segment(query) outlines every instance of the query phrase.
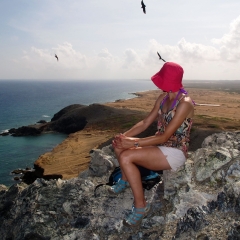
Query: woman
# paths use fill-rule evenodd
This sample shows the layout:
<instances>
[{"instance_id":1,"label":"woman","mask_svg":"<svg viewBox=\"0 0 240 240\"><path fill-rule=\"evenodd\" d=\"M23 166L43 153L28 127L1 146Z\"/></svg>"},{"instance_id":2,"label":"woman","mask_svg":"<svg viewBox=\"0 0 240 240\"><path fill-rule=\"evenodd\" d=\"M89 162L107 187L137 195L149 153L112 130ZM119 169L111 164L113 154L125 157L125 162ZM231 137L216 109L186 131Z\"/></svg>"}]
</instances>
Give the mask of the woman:
<instances>
[{"instance_id":1,"label":"woman","mask_svg":"<svg viewBox=\"0 0 240 240\"><path fill-rule=\"evenodd\" d=\"M166 62L157 74L151 78L154 84L163 91L157 99L153 108L147 117L135 125L129 130L122 134L117 135L112 142L114 149L122 171L122 177L114 187L109 188L109 192L113 194L117 194L123 191L130 186L134 196L134 205L132 213L123 221L124 226L134 227L140 225L142 220L151 210L150 203L146 202L142 186L140 173L137 165L153 170L170 170L175 171L184 164L186 160L189 140L189 136L192 123L192 119L194 112L194 106L193 102L184 89L182 85L183 69L180 65L172 62ZM157 133L153 136L142 138L134 137L149 127L158 117Z\"/></svg>"}]
</instances>

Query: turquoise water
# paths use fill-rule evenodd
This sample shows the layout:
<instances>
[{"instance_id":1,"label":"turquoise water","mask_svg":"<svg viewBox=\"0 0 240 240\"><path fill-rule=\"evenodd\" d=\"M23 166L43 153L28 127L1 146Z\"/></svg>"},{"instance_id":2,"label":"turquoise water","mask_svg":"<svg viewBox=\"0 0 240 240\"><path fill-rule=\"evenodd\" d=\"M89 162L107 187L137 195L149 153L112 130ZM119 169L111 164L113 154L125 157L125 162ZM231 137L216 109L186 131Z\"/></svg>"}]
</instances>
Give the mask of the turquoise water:
<instances>
[{"instance_id":1,"label":"turquoise water","mask_svg":"<svg viewBox=\"0 0 240 240\"><path fill-rule=\"evenodd\" d=\"M17 138L10 136L0 137L0 154L1 158L0 161L1 165L0 174L0 184L5 184L3 185L9 186L14 183L13 177L14 177L11 173L12 170L20 168L24 169L28 167L32 168L35 161L40 155L44 153L52 150L56 145L60 143L66 138L66 134L53 133L55 134L44 134L40 136L17 137Z\"/></svg>"},{"instance_id":2,"label":"turquoise water","mask_svg":"<svg viewBox=\"0 0 240 240\"><path fill-rule=\"evenodd\" d=\"M134 92L156 89L153 83L149 80L107 81L108 80L90 81L39 81L7 80L0 80L0 132L3 132L11 128L15 128L35 123L40 120L50 121L54 114L70 104L81 104L88 105L94 103L100 103L111 102L120 99L135 98ZM44 134L40 136L22 137L0 136L0 183L9 186L14 183L13 177L10 171L19 168L33 167L34 163L40 155L51 150L65 139L68 135L56 133Z\"/></svg>"}]
</instances>

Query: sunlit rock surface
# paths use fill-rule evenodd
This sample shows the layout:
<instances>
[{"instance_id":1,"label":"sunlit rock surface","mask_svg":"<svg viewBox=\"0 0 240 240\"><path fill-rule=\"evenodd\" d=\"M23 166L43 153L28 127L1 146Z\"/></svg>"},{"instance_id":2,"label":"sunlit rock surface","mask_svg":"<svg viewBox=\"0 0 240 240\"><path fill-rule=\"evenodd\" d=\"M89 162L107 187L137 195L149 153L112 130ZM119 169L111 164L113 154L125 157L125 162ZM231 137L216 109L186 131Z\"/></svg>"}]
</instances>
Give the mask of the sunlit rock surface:
<instances>
[{"instance_id":1,"label":"sunlit rock surface","mask_svg":"<svg viewBox=\"0 0 240 240\"><path fill-rule=\"evenodd\" d=\"M108 195L106 186L99 187L94 197L95 186L100 183L107 182L112 169L118 165L110 145L100 150L93 150L91 154L92 159L89 169L81 173L79 177L64 181L59 179L47 181L39 178L32 185L16 184L8 188L0 184L0 239L83 239L107 239L112 240L117 239L205 239L240 239L240 132L223 132L218 134L214 134L206 138L198 150L189 154L186 164L176 172L165 171L162 177L163 181L150 190L145 192L147 199L152 203L153 209L152 214L143 220L141 226L136 229L128 229L122 225L122 219L131 212L133 197L130 189L114 197Z\"/></svg>"}]
</instances>

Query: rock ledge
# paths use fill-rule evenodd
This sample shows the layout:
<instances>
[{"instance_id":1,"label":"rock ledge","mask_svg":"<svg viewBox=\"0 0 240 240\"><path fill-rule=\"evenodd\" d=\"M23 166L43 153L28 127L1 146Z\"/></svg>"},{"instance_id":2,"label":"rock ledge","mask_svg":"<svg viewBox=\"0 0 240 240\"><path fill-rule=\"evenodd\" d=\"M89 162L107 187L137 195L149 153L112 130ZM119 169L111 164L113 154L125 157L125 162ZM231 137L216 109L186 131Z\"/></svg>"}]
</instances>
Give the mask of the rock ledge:
<instances>
[{"instance_id":1,"label":"rock ledge","mask_svg":"<svg viewBox=\"0 0 240 240\"><path fill-rule=\"evenodd\" d=\"M0 187L0 220L1 224L0 239L84 239L112 239L178 239L239 239L240 233L240 132L225 132L209 136L204 141L201 148L191 154L185 165L176 172L164 171L162 182L149 191L145 191L145 195L152 204L153 210L152 215L144 219L140 228L134 230L126 228L122 225L122 219L130 212L133 199L130 189L115 197L111 197L107 194L106 187L98 188L97 197L94 197L94 187L101 182L106 182L113 168L118 165L110 145L92 152L90 167L76 178L64 181L60 179L47 181L39 178L32 185L16 184L8 188L2 185Z\"/></svg>"}]
</instances>

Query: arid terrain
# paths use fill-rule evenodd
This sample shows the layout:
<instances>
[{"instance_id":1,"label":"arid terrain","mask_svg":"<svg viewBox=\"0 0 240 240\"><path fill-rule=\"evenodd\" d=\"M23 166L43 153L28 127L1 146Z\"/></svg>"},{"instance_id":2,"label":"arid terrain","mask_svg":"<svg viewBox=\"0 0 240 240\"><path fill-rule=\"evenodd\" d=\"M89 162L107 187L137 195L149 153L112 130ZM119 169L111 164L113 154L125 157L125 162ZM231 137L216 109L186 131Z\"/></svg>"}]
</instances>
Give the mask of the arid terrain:
<instances>
[{"instance_id":1,"label":"arid terrain","mask_svg":"<svg viewBox=\"0 0 240 240\"><path fill-rule=\"evenodd\" d=\"M89 153L92 149L104 146L111 143L111 138L116 134L126 130L145 116L151 109L157 97L162 91L158 90L136 93L136 98L125 100L120 99L114 102L103 104L107 106L119 109L125 109L125 114L110 116L106 116L105 120L101 120L87 124L84 130L69 135L69 137L50 152L43 154L36 161L34 164L44 169L44 175L62 175L63 179L67 179L78 176L78 174L88 168L90 157ZM194 151L201 146L203 139L212 133L224 131L233 131L240 130L240 81L214 81L210 82L206 81L186 81L184 85L189 94L196 103L194 121L191 136L190 151ZM146 135L154 133L156 126L152 126L144 134ZM197 104L211 104L220 106L200 106ZM99 119L97 114L94 118Z\"/></svg>"}]
</instances>

